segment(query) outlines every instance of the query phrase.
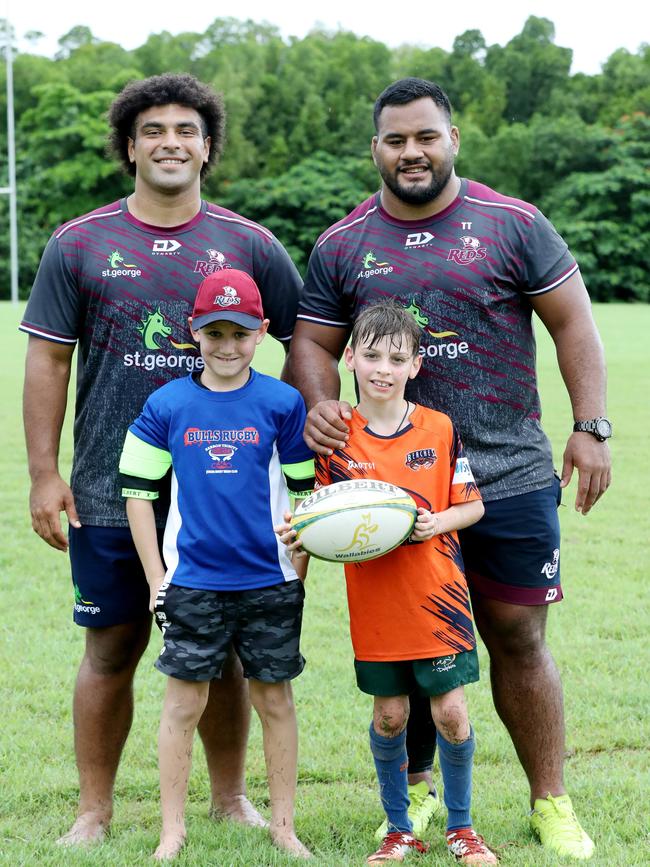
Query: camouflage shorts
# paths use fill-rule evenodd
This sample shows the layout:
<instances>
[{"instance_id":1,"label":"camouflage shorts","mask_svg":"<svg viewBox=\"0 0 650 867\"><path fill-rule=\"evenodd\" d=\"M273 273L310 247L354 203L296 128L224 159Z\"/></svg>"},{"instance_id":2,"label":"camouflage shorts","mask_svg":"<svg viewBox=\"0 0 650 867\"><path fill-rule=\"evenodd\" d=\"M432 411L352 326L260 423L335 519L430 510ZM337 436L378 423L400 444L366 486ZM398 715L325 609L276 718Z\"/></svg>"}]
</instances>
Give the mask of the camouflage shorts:
<instances>
[{"instance_id":1,"label":"camouflage shorts","mask_svg":"<svg viewBox=\"0 0 650 867\"><path fill-rule=\"evenodd\" d=\"M156 621L163 633L164 647L154 666L164 674L183 680L199 682L219 678L231 644L241 661L246 677L269 683L283 682L297 677L303 669L305 662L299 647L304 597L304 588L301 581L296 580L263 588L238 591L214 591L163 584L159 591L154 610Z\"/></svg>"}]
</instances>

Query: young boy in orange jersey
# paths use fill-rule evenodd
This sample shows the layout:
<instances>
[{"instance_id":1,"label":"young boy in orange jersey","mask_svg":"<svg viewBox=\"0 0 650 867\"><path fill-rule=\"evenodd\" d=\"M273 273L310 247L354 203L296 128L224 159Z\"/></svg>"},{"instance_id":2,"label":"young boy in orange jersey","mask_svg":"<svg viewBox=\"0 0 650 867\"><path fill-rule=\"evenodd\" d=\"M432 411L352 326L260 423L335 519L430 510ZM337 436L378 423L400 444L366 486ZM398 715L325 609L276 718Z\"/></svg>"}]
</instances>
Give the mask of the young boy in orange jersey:
<instances>
[{"instance_id":1,"label":"young boy in orange jersey","mask_svg":"<svg viewBox=\"0 0 650 867\"><path fill-rule=\"evenodd\" d=\"M368 863L402 860L410 852L425 852L429 847L414 837L408 815L406 731L410 693L414 688L429 696L435 725L448 815L447 846L459 862L467 864L494 864L498 859L473 829L470 810L474 740L463 693L463 685L478 680L478 663L466 580L456 531L477 522L483 514L483 505L461 442L448 416L405 400L406 383L420 371L420 330L412 315L403 308L383 303L365 309L357 319L344 358L347 369L355 374L360 400L353 413L347 446L327 457L317 456L317 487L353 478L373 478L389 481L408 491L418 504L418 517L410 540L389 554L371 561L346 564L345 571L358 688L374 697L373 722L370 727L370 744L377 771L381 800L387 816L387 833L379 849L368 858ZM299 546L287 523L276 530L293 551Z\"/></svg>"}]
</instances>

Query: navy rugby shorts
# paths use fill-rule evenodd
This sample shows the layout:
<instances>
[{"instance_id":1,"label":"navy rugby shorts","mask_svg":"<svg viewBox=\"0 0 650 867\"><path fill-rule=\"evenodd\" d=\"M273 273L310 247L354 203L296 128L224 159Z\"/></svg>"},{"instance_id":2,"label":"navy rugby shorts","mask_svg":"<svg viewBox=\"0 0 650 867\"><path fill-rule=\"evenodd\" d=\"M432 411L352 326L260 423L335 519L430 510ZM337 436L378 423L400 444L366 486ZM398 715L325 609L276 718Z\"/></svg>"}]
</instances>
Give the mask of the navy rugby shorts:
<instances>
[{"instance_id":1,"label":"navy rugby shorts","mask_svg":"<svg viewBox=\"0 0 650 867\"><path fill-rule=\"evenodd\" d=\"M84 525L80 528L69 527L69 551L75 599L73 613L74 622L85 627L107 627L137 621L147 616L149 604L149 588L128 527L102 527ZM159 542L162 543L163 530L159 529Z\"/></svg>"},{"instance_id":2,"label":"navy rugby shorts","mask_svg":"<svg viewBox=\"0 0 650 867\"><path fill-rule=\"evenodd\" d=\"M468 584L471 592L499 601L520 605L542 605L560 601L563 597L560 579L560 533L558 510L561 500L560 480L555 476L553 482L549 487L532 492L499 500L484 502L485 513L479 522L459 532L459 536Z\"/></svg>"}]
</instances>

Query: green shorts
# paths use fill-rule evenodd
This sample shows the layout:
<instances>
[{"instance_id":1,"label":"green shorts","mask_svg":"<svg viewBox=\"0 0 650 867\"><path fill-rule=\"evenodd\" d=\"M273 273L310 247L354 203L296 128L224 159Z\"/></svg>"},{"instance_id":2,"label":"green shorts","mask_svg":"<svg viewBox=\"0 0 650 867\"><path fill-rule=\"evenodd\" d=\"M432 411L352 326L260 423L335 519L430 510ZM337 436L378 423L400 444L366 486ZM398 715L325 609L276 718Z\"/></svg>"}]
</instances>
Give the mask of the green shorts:
<instances>
[{"instance_id":1,"label":"green shorts","mask_svg":"<svg viewBox=\"0 0 650 867\"><path fill-rule=\"evenodd\" d=\"M362 692L375 696L388 696L408 695L415 691L426 696L442 695L460 686L479 680L479 668L476 648L472 650L436 658L399 661L360 661L355 659L355 669L358 687Z\"/></svg>"}]
</instances>

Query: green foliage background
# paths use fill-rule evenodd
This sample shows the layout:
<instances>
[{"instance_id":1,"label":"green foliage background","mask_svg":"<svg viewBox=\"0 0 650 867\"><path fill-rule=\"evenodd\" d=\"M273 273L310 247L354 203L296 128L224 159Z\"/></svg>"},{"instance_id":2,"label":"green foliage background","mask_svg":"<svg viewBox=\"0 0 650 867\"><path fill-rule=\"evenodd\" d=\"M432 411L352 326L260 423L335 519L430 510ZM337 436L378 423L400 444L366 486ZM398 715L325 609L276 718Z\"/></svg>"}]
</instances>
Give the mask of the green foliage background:
<instances>
[{"instance_id":1,"label":"green foliage background","mask_svg":"<svg viewBox=\"0 0 650 867\"><path fill-rule=\"evenodd\" d=\"M393 50L381 43L343 31L313 31L302 39L283 40L274 25L218 17L203 33L154 33L135 51L97 40L87 27L77 26L60 39L60 52L52 59L20 52L14 63L21 295L27 296L45 243L58 224L130 192L131 183L105 155L106 109L127 80L170 71L189 71L224 93L228 113L226 149L218 169L206 182L204 195L270 227L289 250L303 272L316 237L377 187L377 177L369 155L373 100L389 82L413 74L438 81L449 93L462 134L459 172L538 205L556 224L580 262L592 298L650 301L650 258L647 253L650 194L650 45L643 45L635 55L622 48L611 55L598 75L570 74L572 49L556 45L553 22L531 15L518 35L504 45L488 45L479 30L467 30L456 38L451 52L405 45ZM0 235L0 299L9 293L8 232ZM6 131L0 127L0 179L6 177ZM5 119L5 70L0 71L0 119ZM7 200L1 197L0 221L7 226Z\"/></svg>"}]
</instances>

